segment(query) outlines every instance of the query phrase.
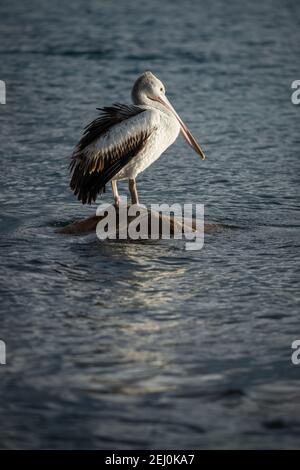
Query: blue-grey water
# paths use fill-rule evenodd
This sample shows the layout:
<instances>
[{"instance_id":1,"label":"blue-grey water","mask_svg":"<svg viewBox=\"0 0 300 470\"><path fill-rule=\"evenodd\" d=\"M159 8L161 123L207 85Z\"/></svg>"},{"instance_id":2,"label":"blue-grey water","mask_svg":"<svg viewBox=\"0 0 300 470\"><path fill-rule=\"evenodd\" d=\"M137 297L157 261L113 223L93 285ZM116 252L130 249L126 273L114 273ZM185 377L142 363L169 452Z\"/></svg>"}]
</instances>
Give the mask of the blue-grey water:
<instances>
[{"instance_id":1,"label":"blue-grey water","mask_svg":"<svg viewBox=\"0 0 300 470\"><path fill-rule=\"evenodd\" d=\"M300 338L299 317L299 184L300 107L291 103L291 82L299 78L300 10L298 1L191 1L148 1L54 0L50 2L11 0L0 5L0 79L7 83L6 105L0 105L1 300L0 335L7 348L6 365L0 365L0 448L108 449L203 448L296 448L300 441L300 366L291 364L292 342ZM206 235L202 251L186 251L182 242L121 243L101 242L93 235L76 237L57 234L57 228L95 213L96 206L82 206L68 189L68 158L85 125L96 116L95 108L117 102L130 103L130 89L138 74L150 69L165 82L169 98L208 154L204 163L180 138L160 159L137 179L141 201L145 203L205 203L206 220L234 227ZM104 196L104 201L111 201L110 190ZM122 194L126 193L126 183L120 185Z\"/></svg>"}]
</instances>

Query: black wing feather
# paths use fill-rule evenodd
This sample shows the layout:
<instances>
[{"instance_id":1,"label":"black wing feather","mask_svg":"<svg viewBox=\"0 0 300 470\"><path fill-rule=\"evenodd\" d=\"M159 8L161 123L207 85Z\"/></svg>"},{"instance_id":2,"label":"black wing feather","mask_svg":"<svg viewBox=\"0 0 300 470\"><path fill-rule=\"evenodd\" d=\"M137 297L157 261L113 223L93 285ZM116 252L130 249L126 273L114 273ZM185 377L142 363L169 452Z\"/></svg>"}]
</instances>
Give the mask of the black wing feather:
<instances>
[{"instance_id":1,"label":"black wing feather","mask_svg":"<svg viewBox=\"0 0 300 470\"><path fill-rule=\"evenodd\" d=\"M84 130L84 134L77 146L78 150L82 150L85 148L102 135L106 133L110 128L119 123L144 111L144 109L137 106L131 105L126 105L117 103L110 107L95 108L101 112L100 116L87 125Z\"/></svg>"},{"instance_id":2,"label":"black wing feather","mask_svg":"<svg viewBox=\"0 0 300 470\"><path fill-rule=\"evenodd\" d=\"M101 114L85 128L84 134L75 149L70 162L71 177L70 186L74 193L83 204L92 202L96 200L98 194L103 192L106 184L135 156L141 151L152 132L153 131L144 132L137 136L129 136L121 153L116 147L113 152L98 156L96 160L87 157L86 151L88 151L87 147L117 124L144 111L144 109L136 106L129 106L120 104L116 104L111 107L100 108Z\"/></svg>"}]
</instances>

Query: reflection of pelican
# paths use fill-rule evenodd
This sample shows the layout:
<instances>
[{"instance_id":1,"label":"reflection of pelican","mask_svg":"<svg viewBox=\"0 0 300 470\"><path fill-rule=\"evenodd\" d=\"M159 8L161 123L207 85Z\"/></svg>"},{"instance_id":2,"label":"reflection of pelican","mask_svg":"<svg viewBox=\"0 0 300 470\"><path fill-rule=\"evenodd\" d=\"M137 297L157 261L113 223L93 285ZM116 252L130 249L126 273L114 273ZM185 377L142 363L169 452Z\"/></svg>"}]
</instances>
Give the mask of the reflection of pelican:
<instances>
[{"instance_id":1,"label":"reflection of pelican","mask_svg":"<svg viewBox=\"0 0 300 470\"><path fill-rule=\"evenodd\" d=\"M83 203L90 203L96 200L98 194L103 192L106 184L111 180L115 204L119 203L119 197L117 187L117 180L128 179L132 203L138 203L138 195L136 185L136 176L156 160L178 137L180 130L190 146L204 159L204 153L186 126L182 121L166 97L164 85L150 72L146 72L137 79L132 90L132 97L134 105L117 104L111 107L99 108L102 112L99 117L87 126L84 134L73 152L70 166L71 170L71 188Z\"/></svg>"},{"instance_id":2,"label":"reflection of pelican","mask_svg":"<svg viewBox=\"0 0 300 470\"><path fill-rule=\"evenodd\" d=\"M188 264L177 265L177 263L172 263L166 262L163 269L160 268L161 262L161 258L166 255L166 246L162 245L145 244L139 245L134 244L114 243L113 245L106 243L101 245L101 250L108 254L111 262L120 262L122 259L122 265L118 279L116 279L114 270L108 270L106 273L106 278L109 283L114 286L114 300L120 308L125 310L130 309L140 309L153 312L160 309L168 309L170 313L169 317L172 318L178 314L174 311L174 292L178 292L182 286L183 279L188 268ZM108 289L104 297L102 288L101 293L97 293L94 298L101 305L106 302L108 302L111 295L111 289ZM187 289L179 295L182 301L191 297L190 290ZM99 246L95 244L95 257L99 252ZM171 257L173 253L170 249L169 256Z\"/></svg>"}]
</instances>

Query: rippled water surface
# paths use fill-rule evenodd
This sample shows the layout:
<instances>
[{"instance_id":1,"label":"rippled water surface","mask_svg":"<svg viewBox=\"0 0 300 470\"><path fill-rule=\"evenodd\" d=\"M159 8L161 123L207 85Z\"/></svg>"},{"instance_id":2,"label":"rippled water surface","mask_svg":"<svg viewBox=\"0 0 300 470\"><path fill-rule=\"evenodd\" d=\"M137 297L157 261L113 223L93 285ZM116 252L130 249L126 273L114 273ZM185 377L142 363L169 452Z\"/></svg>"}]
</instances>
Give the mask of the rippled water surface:
<instances>
[{"instance_id":1,"label":"rippled water surface","mask_svg":"<svg viewBox=\"0 0 300 470\"><path fill-rule=\"evenodd\" d=\"M0 337L7 345L7 365L0 365L0 447L5 448L257 448L298 447L300 440L300 368L291 364L291 342L299 337L299 182L300 106L291 105L291 82L299 78L300 15L298 1L130 1L56 1L47 2L11 0L0 5L0 77L7 85L7 105L0 105L1 302ZM131 85L140 72L150 69L166 83L168 96L204 147L208 158L203 163L181 139L137 180L142 202L204 202L207 220L235 227L207 235L203 250L187 252L182 243L100 243L94 234L84 237L63 236L55 232L58 227L94 213L96 207L81 206L68 189L68 157L83 128L96 114L95 108L117 101L129 102ZM111 201L110 190L103 199Z\"/></svg>"}]
</instances>

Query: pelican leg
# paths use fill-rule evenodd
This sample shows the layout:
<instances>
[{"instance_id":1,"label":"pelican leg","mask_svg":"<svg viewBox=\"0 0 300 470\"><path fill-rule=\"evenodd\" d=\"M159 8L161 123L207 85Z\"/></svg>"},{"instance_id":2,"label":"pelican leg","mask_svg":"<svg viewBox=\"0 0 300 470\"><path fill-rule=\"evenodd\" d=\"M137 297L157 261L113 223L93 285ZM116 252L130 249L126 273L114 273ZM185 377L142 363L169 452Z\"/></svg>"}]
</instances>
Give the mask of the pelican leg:
<instances>
[{"instance_id":1,"label":"pelican leg","mask_svg":"<svg viewBox=\"0 0 300 470\"><path fill-rule=\"evenodd\" d=\"M115 203L116 206L119 206L120 202L120 197L118 191L117 185L117 181L116 180L112 180L111 182L112 186L112 190Z\"/></svg>"},{"instance_id":2,"label":"pelican leg","mask_svg":"<svg viewBox=\"0 0 300 470\"><path fill-rule=\"evenodd\" d=\"M132 204L139 204L138 192L137 191L136 180L134 179L129 179L129 189L130 191Z\"/></svg>"}]
</instances>

